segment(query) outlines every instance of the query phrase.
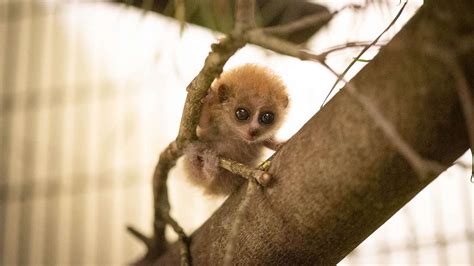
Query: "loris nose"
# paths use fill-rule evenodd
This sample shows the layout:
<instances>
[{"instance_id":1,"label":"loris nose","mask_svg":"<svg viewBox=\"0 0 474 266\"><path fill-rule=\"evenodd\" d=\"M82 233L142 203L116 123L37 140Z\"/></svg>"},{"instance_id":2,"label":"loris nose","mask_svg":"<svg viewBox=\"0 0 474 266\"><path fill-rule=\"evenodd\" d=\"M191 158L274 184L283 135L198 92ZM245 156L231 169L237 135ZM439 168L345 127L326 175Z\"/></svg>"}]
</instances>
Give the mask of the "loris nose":
<instances>
[{"instance_id":1,"label":"loris nose","mask_svg":"<svg viewBox=\"0 0 474 266\"><path fill-rule=\"evenodd\" d=\"M257 136L258 134L258 129L252 128L254 129L250 129L249 131L249 135L253 137Z\"/></svg>"}]
</instances>

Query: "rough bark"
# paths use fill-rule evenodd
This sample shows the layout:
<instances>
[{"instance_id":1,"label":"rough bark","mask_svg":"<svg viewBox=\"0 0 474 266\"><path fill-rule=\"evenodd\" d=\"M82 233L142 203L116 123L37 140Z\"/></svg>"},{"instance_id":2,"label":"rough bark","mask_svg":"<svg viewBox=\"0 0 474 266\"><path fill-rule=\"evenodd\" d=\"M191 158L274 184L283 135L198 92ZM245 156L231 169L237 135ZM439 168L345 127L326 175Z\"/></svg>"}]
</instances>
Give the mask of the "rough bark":
<instances>
[{"instance_id":1,"label":"rough bark","mask_svg":"<svg viewBox=\"0 0 474 266\"><path fill-rule=\"evenodd\" d=\"M268 188L252 195L248 209L243 221L235 247L233 262L240 265L319 264L336 264L436 177L436 173L421 178L399 154L384 134L351 95L342 90L295 135L278 153L273 161L270 172L275 178ZM412 147L424 157L449 165L468 149L466 124L474 122L464 120L455 85L450 71L435 55L426 53L425 45L434 45L453 50L456 43L474 33L473 0L458 1L432 1L427 3L401 31L351 82L364 95L372 101ZM242 200L246 186L234 194L192 235L191 254L193 265L218 265L222 263L236 209ZM459 57L472 91L474 83L474 52L472 48ZM156 261L158 265L179 264L179 255L175 246Z\"/></svg>"}]
</instances>

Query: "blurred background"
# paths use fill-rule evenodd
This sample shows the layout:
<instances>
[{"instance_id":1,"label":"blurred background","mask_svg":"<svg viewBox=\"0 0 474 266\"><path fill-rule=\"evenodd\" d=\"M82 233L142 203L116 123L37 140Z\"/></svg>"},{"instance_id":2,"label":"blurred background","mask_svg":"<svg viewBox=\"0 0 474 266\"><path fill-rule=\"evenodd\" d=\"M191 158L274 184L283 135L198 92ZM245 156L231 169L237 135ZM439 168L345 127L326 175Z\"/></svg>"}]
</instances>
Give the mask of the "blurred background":
<instances>
[{"instance_id":1,"label":"blurred background","mask_svg":"<svg viewBox=\"0 0 474 266\"><path fill-rule=\"evenodd\" d=\"M159 154L176 136L186 93L185 88L202 66L211 45L222 33L188 23L182 32L178 21L145 9L154 9L152 0L127 0L127 4L104 1L0 0L0 265L113 265L130 263L145 251L145 247L126 232L125 225L132 225L151 235L152 211L151 175ZM474 230L473 221L474 185L468 181L472 170L454 165L433 182L342 261L341 265L392 264L417 265L428 264L445 265L474 265ZM319 108L336 78L316 63L303 62L248 45L231 58L226 68L249 62L269 66L288 84L292 107L286 123L279 133L281 139L289 139ZM397 0L370 4L364 9L343 11L309 40L307 46L317 52L351 41L371 41L388 25L402 5ZM169 188L173 214L188 234L200 226L222 202L223 198L207 198L184 181L180 162L170 175ZM359 49L347 49L331 54L327 62L341 72L358 53ZM382 42L389 41L421 5L423 1L410 1L399 20L383 38ZM345 0L333 1L313 1L333 11L350 2ZM198 9L207 27L214 21L225 21ZM347 76L351 77L366 64L359 61ZM458 160L471 166L471 154L467 152ZM369 60L378 52L374 47L362 57ZM213 30L227 31L225 26L214 25ZM205 6L213 1L190 1ZM364 4L369 1L349 1L353 3Z\"/></svg>"}]
</instances>

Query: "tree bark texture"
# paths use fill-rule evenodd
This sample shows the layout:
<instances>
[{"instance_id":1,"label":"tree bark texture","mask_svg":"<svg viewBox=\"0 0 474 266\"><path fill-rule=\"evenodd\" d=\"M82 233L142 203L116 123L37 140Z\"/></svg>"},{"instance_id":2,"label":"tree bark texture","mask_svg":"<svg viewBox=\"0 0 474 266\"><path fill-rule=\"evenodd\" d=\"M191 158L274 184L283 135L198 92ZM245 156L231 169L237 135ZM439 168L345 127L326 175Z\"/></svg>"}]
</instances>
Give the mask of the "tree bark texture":
<instances>
[{"instance_id":1,"label":"tree bark texture","mask_svg":"<svg viewBox=\"0 0 474 266\"><path fill-rule=\"evenodd\" d=\"M437 173L423 178L417 175L410 165L397 151L358 102L343 89L319 112L304 125L279 152L274 159L270 171L274 178L269 187L252 195L251 202L243 221L235 247L233 263L241 265L334 264L342 259L434 179ZM465 124L474 122L464 120L454 80L450 71L435 55L426 53L426 45L434 45L453 50L459 41L474 33L474 0L458 1L428 1L390 43L351 81L359 93L369 98L412 147L425 158L449 165L469 148ZM234 194L192 235L191 248L192 264L197 265L221 265L235 213L245 194L245 186ZM474 81L474 52L472 48L459 58L472 92ZM180 264L176 245L156 261L158 265Z\"/></svg>"}]
</instances>

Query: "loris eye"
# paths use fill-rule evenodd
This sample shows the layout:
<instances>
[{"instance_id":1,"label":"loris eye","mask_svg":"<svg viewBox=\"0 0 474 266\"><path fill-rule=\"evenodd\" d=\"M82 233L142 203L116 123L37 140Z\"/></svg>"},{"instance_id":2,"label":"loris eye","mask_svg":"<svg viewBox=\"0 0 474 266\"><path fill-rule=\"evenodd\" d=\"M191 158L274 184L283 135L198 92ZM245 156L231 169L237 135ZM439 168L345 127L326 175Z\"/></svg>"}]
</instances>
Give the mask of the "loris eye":
<instances>
[{"instance_id":1,"label":"loris eye","mask_svg":"<svg viewBox=\"0 0 474 266\"><path fill-rule=\"evenodd\" d=\"M238 120L247 120L249 117L249 112L244 108L239 108L235 111L235 115Z\"/></svg>"},{"instance_id":2,"label":"loris eye","mask_svg":"<svg viewBox=\"0 0 474 266\"><path fill-rule=\"evenodd\" d=\"M261 114L259 118L259 121L263 124L269 125L269 124L273 123L274 119L274 114L271 112L266 112L262 114Z\"/></svg>"}]
</instances>

